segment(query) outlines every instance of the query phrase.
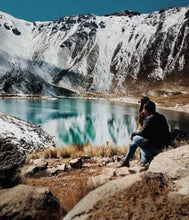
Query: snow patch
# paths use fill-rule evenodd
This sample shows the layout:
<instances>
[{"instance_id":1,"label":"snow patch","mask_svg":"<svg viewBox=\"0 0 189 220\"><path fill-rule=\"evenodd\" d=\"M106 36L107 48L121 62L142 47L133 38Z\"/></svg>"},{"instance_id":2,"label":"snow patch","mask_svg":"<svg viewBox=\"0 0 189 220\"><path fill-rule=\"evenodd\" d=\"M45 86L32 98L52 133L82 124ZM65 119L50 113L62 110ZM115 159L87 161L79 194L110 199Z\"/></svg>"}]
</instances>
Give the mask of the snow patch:
<instances>
[{"instance_id":1,"label":"snow patch","mask_svg":"<svg viewBox=\"0 0 189 220\"><path fill-rule=\"evenodd\" d=\"M8 139L19 146L21 149L27 153L32 152L35 150L43 149L49 147L51 148L54 147L54 142L52 141L52 137L46 133L38 126L30 123L10 116L4 113L0 112L0 136L1 136Z\"/></svg>"}]
</instances>

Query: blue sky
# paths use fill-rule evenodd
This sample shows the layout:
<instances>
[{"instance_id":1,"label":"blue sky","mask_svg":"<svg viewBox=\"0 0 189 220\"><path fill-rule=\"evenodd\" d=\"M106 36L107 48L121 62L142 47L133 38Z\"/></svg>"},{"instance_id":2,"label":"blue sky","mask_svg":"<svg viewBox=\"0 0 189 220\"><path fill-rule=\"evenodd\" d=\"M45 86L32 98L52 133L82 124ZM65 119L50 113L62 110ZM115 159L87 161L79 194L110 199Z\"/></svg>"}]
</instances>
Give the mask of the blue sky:
<instances>
[{"instance_id":1,"label":"blue sky","mask_svg":"<svg viewBox=\"0 0 189 220\"><path fill-rule=\"evenodd\" d=\"M189 6L189 0L0 0L0 11L2 11L12 15L17 18L23 19L29 21L50 21L54 20L63 16L68 16L81 14L88 13L93 13L97 15L102 15L106 14L120 11L125 9L137 11L143 13L148 13L154 11L159 10L166 7L185 6Z\"/></svg>"}]
</instances>

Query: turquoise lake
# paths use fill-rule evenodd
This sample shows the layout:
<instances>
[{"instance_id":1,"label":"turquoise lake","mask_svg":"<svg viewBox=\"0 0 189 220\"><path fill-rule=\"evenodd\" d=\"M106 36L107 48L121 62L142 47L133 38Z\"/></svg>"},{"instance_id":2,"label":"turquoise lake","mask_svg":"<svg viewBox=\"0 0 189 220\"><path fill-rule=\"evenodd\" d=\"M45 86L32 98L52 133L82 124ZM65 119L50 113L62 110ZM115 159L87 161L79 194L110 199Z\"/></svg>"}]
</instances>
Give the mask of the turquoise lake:
<instances>
[{"instance_id":1,"label":"turquoise lake","mask_svg":"<svg viewBox=\"0 0 189 220\"><path fill-rule=\"evenodd\" d=\"M36 124L41 125L42 128L55 138L54 140L58 147L59 147L71 144L76 144L81 145L87 143L95 145L103 145L107 143L107 141L111 144L121 146L128 146L131 132L135 130L137 126L137 122L138 106L134 104L116 103L111 103L107 101L90 101L81 99L65 98L67 99L45 100L37 100L33 101L29 100L14 100L0 99L0 110L11 115ZM166 110L158 109L158 112L163 113L167 119L171 131L176 128L181 129L187 133L189 133L189 114Z\"/></svg>"}]
</instances>

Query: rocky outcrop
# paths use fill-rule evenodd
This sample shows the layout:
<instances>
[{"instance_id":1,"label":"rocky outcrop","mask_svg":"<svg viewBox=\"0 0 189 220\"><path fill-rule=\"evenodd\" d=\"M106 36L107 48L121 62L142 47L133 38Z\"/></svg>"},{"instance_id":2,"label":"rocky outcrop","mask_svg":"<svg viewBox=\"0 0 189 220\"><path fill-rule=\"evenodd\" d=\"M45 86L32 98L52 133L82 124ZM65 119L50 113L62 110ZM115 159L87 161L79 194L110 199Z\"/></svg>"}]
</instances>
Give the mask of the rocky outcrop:
<instances>
[{"instance_id":1,"label":"rocky outcrop","mask_svg":"<svg viewBox=\"0 0 189 220\"><path fill-rule=\"evenodd\" d=\"M54 147L54 143L51 136L44 131L40 126L27 122L4 113L0 112L0 135L4 138L13 143L18 144L20 149L24 152L27 153L32 152L36 150L43 149L48 147L52 148Z\"/></svg>"},{"instance_id":2,"label":"rocky outcrop","mask_svg":"<svg viewBox=\"0 0 189 220\"><path fill-rule=\"evenodd\" d=\"M40 188L39 189L28 185L17 185L23 181L23 177L29 177L39 171L46 169L48 164L47 162L40 159L33 161L34 165L29 167L28 168L28 164L25 164L26 156L26 152L22 151L20 146L11 142L8 138L0 138L0 202L0 219L37 219L41 220L46 219L59 219L67 213L61 206L59 201L48 189ZM3 188L9 188L7 189L1 189Z\"/></svg>"},{"instance_id":3,"label":"rocky outcrop","mask_svg":"<svg viewBox=\"0 0 189 220\"><path fill-rule=\"evenodd\" d=\"M38 159L34 161L32 166L30 166L24 169L23 168L21 173L23 177L29 177L40 171L46 170L48 165L48 162L42 159Z\"/></svg>"},{"instance_id":4,"label":"rocky outcrop","mask_svg":"<svg viewBox=\"0 0 189 220\"><path fill-rule=\"evenodd\" d=\"M20 174L18 170L19 167L25 162L26 156L24 152L15 144L14 144L8 140L1 137L0 140L0 189L1 187L5 188L13 186L19 183L20 181Z\"/></svg>"},{"instance_id":5,"label":"rocky outcrop","mask_svg":"<svg viewBox=\"0 0 189 220\"><path fill-rule=\"evenodd\" d=\"M70 164L71 168L80 169L82 168L83 163L81 158L78 158L70 160Z\"/></svg>"},{"instance_id":6,"label":"rocky outcrop","mask_svg":"<svg viewBox=\"0 0 189 220\"><path fill-rule=\"evenodd\" d=\"M188 185L189 175L188 169L189 145L162 153L155 157L150 166L148 171L131 175L115 180L110 181L94 190L81 200L68 214L64 219L101 219L103 215L105 219L127 219L125 220L134 219L182 219L187 220L189 213L189 189Z\"/></svg>"},{"instance_id":7,"label":"rocky outcrop","mask_svg":"<svg viewBox=\"0 0 189 220\"><path fill-rule=\"evenodd\" d=\"M135 11L128 10L124 10L116 13L108 14L104 15L107 16L129 16L127 17L137 16L141 14Z\"/></svg>"},{"instance_id":8,"label":"rocky outcrop","mask_svg":"<svg viewBox=\"0 0 189 220\"><path fill-rule=\"evenodd\" d=\"M61 217L65 215L66 211L62 208L58 199L54 196L52 194L48 189L42 188L36 188L32 186L24 185L19 185L15 187L10 189L0 190L0 219L10 219L14 220L19 219L27 219L50 220L52 219L57 220L61 219Z\"/></svg>"},{"instance_id":9,"label":"rocky outcrop","mask_svg":"<svg viewBox=\"0 0 189 220\"><path fill-rule=\"evenodd\" d=\"M48 164L48 162L44 159L40 159L42 158L34 160L27 161L27 165L21 168L21 174L22 178L33 177L34 177L36 173L36 176L40 176L41 173L45 174L45 176L51 176L56 175L60 173L65 172L69 169L71 168L69 167L68 169L68 165L63 163L62 165L62 163L58 165L54 164Z\"/></svg>"},{"instance_id":10,"label":"rocky outcrop","mask_svg":"<svg viewBox=\"0 0 189 220\"><path fill-rule=\"evenodd\" d=\"M127 176L131 174L136 174L144 171L147 169L144 167L134 166L130 168L129 169L125 167L124 167L117 169L113 167L114 168L104 168L101 173L101 174L94 176L90 177L88 181L88 185L93 187L96 188L110 181L110 180L117 179L121 177L123 177ZM115 164L114 165L115 167Z\"/></svg>"},{"instance_id":11,"label":"rocky outcrop","mask_svg":"<svg viewBox=\"0 0 189 220\"><path fill-rule=\"evenodd\" d=\"M68 166L65 164L61 164L61 165L56 166L58 167L54 167L52 166L47 169L47 173L51 176L56 175L61 172L64 172L68 170Z\"/></svg>"},{"instance_id":12,"label":"rocky outcrop","mask_svg":"<svg viewBox=\"0 0 189 220\"><path fill-rule=\"evenodd\" d=\"M91 192L75 206L73 210L71 210L68 214L64 219L64 220L77 219L81 218L86 219L90 216L90 212L94 209L95 205L103 198L108 198L120 192L133 184L141 178L139 175L140 174L135 174L135 175L124 177L120 179L111 181L104 185Z\"/></svg>"},{"instance_id":13,"label":"rocky outcrop","mask_svg":"<svg viewBox=\"0 0 189 220\"><path fill-rule=\"evenodd\" d=\"M97 200L94 205L89 207L87 205L87 210L82 212L80 216L75 213L76 215L72 216L68 214L69 218L65 217L65 219L78 219L84 217L83 219L112 219L127 219L125 220L134 219L169 219L173 218L178 219L188 219L188 214L189 200L188 196L179 195L171 190L174 189L170 187L169 182L162 174L147 173L141 176L141 179L135 179L137 180L131 184L133 185L127 185L124 190L119 191L113 195L102 198L100 193L98 195L101 199ZM126 177L124 181L127 181ZM119 185L116 186L119 188Z\"/></svg>"},{"instance_id":14,"label":"rocky outcrop","mask_svg":"<svg viewBox=\"0 0 189 220\"><path fill-rule=\"evenodd\" d=\"M161 153L158 155L156 157L151 163L149 168L149 172L155 172L162 173L170 178L178 179L181 178L185 177L189 175L189 145L186 145L172 150L166 151L168 152Z\"/></svg>"}]
</instances>

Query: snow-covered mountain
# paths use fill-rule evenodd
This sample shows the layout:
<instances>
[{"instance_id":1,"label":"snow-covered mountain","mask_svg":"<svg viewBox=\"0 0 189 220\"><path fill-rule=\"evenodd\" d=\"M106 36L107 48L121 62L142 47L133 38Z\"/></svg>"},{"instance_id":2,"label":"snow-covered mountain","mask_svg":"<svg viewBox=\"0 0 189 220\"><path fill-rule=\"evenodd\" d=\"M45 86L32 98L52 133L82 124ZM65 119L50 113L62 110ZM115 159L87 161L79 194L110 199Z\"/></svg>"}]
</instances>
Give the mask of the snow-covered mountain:
<instances>
[{"instance_id":1,"label":"snow-covered mountain","mask_svg":"<svg viewBox=\"0 0 189 220\"><path fill-rule=\"evenodd\" d=\"M187 88L189 80L189 7L184 7L180 8L170 8L148 14L142 14L127 10L117 13L100 17L92 14L83 15L68 17L64 17L52 22L36 22L32 23L22 20L17 19L0 11L0 93L19 94L37 94L55 96L82 94L87 91L94 92L108 93L120 95L135 92L148 91L155 86L159 89L166 85L179 89L178 87Z\"/></svg>"}]
</instances>

